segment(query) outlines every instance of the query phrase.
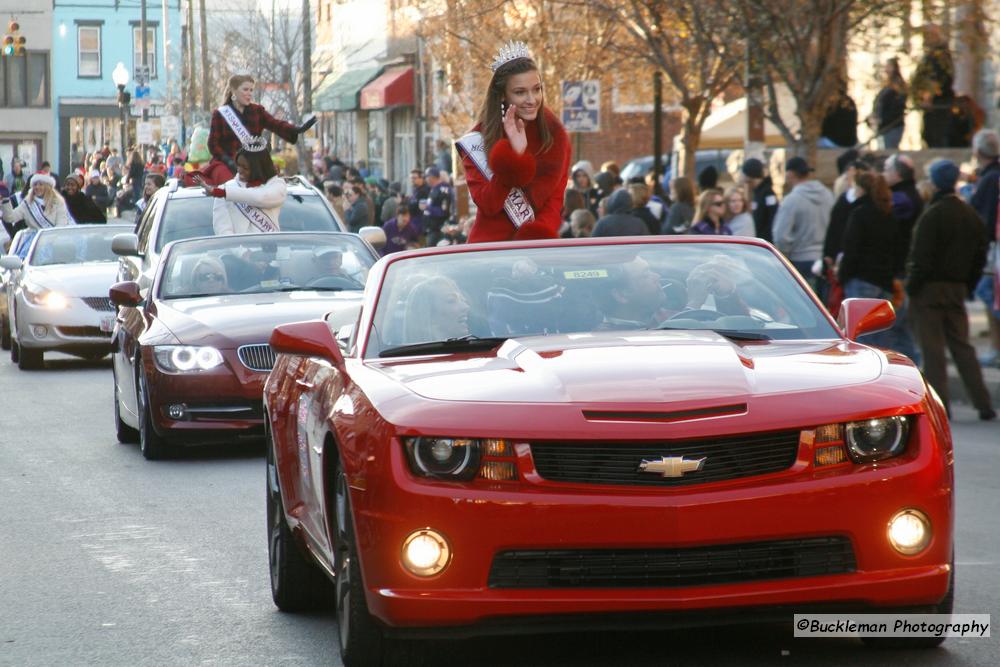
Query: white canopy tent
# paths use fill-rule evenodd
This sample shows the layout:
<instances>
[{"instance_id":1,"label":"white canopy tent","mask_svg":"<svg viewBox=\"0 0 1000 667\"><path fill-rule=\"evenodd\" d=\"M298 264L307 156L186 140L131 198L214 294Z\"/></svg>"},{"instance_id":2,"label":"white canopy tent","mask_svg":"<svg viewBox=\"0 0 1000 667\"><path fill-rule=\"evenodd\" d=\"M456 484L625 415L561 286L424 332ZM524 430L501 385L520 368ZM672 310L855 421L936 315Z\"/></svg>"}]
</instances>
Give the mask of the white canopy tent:
<instances>
[{"instance_id":1,"label":"white canopy tent","mask_svg":"<svg viewBox=\"0 0 1000 667\"><path fill-rule=\"evenodd\" d=\"M746 98L743 97L723 105L710 114L703 127L699 149L743 148L744 144L747 110ZM795 100L785 86L778 86L778 107L782 118L793 133L799 129L799 120L795 113L796 109ZM773 123L765 118L765 142L767 146L783 146L787 143L784 137Z\"/></svg>"}]
</instances>

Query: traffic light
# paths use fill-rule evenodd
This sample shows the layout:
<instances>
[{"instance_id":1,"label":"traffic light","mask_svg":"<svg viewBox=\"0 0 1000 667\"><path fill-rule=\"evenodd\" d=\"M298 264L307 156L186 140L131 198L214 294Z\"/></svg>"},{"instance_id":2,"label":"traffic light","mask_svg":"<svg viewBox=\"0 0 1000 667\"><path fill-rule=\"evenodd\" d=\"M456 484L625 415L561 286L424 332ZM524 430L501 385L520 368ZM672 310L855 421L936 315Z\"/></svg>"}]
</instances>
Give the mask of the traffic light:
<instances>
[{"instance_id":1,"label":"traffic light","mask_svg":"<svg viewBox=\"0 0 1000 667\"><path fill-rule=\"evenodd\" d=\"M2 50L3 56L16 56L25 54L25 46L26 40L24 36L19 34L20 27L18 21L11 21L8 26L8 33L4 36Z\"/></svg>"}]
</instances>

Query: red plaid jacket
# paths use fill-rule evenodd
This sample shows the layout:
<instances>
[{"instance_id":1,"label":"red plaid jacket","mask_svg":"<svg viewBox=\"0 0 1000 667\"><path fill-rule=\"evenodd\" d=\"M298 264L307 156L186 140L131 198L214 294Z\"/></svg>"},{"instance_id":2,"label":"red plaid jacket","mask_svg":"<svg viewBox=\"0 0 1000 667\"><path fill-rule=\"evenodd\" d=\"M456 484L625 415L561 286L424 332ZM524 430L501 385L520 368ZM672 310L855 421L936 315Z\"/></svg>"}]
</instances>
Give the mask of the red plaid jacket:
<instances>
[{"instance_id":1,"label":"red plaid jacket","mask_svg":"<svg viewBox=\"0 0 1000 667\"><path fill-rule=\"evenodd\" d=\"M260 136L266 128L292 144L296 143L298 137L297 128L290 123L275 118L260 105L251 103L244 110L242 114L234 108L237 115L251 135ZM207 142L209 150L213 157L227 163L235 159L236 154L241 147L241 142L217 109L212 114L210 134Z\"/></svg>"}]
</instances>

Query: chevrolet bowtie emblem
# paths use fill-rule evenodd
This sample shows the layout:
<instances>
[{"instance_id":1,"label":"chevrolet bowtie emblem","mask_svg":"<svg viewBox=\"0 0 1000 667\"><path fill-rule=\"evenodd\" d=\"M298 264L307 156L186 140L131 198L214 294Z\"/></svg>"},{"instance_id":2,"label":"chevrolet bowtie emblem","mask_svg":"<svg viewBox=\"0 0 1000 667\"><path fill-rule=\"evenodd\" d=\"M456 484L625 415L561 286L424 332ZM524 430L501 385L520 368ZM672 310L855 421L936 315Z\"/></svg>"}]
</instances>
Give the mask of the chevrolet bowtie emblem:
<instances>
[{"instance_id":1,"label":"chevrolet bowtie emblem","mask_svg":"<svg viewBox=\"0 0 1000 667\"><path fill-rule=\"evenodd\" d=\"M640 463L639 472L659 473L664 478L670 477L673 478L680 477L689 472L696 472L702 470L706 457L698 459L686 459L683 457L663 457L653 460L644 460Z\"/></svg>"}]
</instances>

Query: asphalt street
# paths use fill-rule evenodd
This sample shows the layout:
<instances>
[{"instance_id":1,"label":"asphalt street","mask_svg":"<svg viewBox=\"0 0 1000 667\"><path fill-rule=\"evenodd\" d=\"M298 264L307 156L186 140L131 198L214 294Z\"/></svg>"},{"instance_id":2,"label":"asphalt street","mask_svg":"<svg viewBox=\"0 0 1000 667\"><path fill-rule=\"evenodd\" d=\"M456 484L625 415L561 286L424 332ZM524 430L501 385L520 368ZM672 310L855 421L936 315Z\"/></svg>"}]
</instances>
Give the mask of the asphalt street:
<instances>
[{"instance_id":1,"label":"asphalt street","mask_svg":"<svg viewBox=\"0 0 1000 667\"><path fill-rule=\"evenodd\" d=\"M6 355L0 361L0 503L4 516L0 549L0 665L22 666L87 665L339 665L334 614L289 615L277 611L271 602L267 575L262 447L203 449L164 462L145 462L135 445L118 445L113 431L111 362L89 362L48 354L45 371L19 372ZM852 639L794 640L790 624L666 632L566 635L531 638L493 638L430 645L436 665L936 665L1000 665L1000 631L991 639L950 639L937 651L877 652ZM957 447L957 613L990 613L1000 621L1000 577L996 576L1000 539L999 426L980 422L967 406L956 405L953 428Z\"/></svg>"}]
</instances>

